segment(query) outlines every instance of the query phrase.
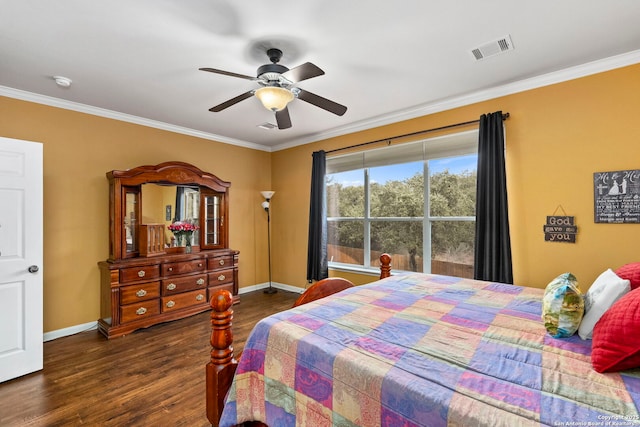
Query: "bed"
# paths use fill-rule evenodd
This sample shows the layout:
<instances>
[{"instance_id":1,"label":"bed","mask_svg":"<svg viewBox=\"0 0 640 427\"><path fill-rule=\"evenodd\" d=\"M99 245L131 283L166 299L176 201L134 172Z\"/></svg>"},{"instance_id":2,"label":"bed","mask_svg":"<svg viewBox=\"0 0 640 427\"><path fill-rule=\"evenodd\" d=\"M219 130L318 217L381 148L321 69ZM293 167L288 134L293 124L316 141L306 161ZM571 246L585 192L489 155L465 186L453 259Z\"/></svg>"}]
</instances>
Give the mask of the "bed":
<instances>
[{"instance_id":1,"label":"bed","mask_svg":"<svg viewBox=\"0 0 640 427\"><path fill-rule=\"evenodd\" d=\"M250 335L239 361L233 357L231 322L232 297L221 292L212 298L211 362L207 366L207 411L211 425L227 427L251 421L270 426L469 426L605 426L640 425L640 369L604 374L594 371L590 362L591 341L581 340L577 335L561 339L551 338L541 320L541 301L544 290L540 289L428 274L408 273L390 276L369 284L353 287L260 320ZM389 258L382 257L382 276L389 276Z\"/></svg>"}]
</instances>

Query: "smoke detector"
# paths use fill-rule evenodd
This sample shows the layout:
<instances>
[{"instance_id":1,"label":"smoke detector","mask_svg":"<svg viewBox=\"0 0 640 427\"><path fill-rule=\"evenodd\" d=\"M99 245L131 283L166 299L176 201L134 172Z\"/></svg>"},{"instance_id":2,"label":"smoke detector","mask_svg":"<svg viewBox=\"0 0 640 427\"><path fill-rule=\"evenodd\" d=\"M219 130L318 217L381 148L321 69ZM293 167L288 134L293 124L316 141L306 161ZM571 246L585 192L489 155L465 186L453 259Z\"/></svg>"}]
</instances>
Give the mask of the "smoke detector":
<instances>
[{"instance_id":1,"label":"smoke detector","mask_svg":"<svg viewBox=\"0 0 640 427\"><path fill-rule=\"evenodd\" d=\"M72 80L66 77L60 76L53 76L53 78L57 85L64 88L67 88L71 86Z\"/></svg>"},{"instance_id":2,"label":"smoke detector","mask_svg":"<svg viewBox=\"0 0 640 427\"><path fill-rule=\"evenodd\" d=\"M514 49L513 43L509 34L506 36L491 42L486 43L476 48L471 50L472 55L474 56L476 60L481 60L491 56L494 56Z\"/></svg>"}]
</instances>

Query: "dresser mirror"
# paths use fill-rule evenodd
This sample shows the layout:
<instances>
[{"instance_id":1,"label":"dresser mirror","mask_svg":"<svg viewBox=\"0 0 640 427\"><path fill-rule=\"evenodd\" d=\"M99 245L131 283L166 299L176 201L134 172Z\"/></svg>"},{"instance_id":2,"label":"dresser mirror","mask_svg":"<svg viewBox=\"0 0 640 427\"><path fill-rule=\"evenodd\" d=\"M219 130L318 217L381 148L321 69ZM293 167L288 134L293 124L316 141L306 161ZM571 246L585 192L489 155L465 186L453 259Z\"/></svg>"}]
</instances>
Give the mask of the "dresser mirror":
<instances>
[{"instance_id":1,"label":"dresser mirror","mask_svg":"<svg viewBox=\"0 0 640 427\"><path fill-rule=\"evenodd\" d=\"M180 162L169 162L154 166L144 166L124 171L112 171L107 174L110 182L111 194L111 213L110 217L111 241L110 259L128 258L173 252L174 248L185 247L186 241L177 237L167 228L174 222L190 223L198 227L193 233L190 243L197 249L218 249L226 246L227 238L225 219L228 210L225 200L229 184L208 173L203 172L194 166ZM151 239L153 243L153 248L148 247Z\"/></svg>"},{"instance_id":2,"label":"dresser mirror","mask_svg":"<svg viewBox=\"0 0 640 427\"><path fill-rule=\"evenodd\" d=\"M200 202L201 196L199 186L185 185L177 185L148 183L141 186L141 224L164 224L164 243L166 247L185 246L185 241L177 240L168 227L173 222L186 222L200 226ZM125 228L128 236L136 227L125 217ZM193 242L199 242L200 229L193 233ZM127 203L128 208L131 208L131 203Z\"/></svg>"}]
</instances>

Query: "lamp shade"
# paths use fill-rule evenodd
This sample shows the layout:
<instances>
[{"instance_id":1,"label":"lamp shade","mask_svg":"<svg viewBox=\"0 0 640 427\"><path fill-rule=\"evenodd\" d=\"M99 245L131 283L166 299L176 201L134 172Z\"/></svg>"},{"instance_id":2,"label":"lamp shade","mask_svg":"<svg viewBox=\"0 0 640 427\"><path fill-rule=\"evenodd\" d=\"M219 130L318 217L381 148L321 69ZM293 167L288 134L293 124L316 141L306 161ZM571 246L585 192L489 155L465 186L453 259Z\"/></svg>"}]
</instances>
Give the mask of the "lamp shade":
<instances>
[{"instance_id":1,"label":"lamp shade","mask_svg":"<svg viewBox=\"0 0 640 427\"><path fill-rule=\"evenodd\" d=\"M262 196L267 200L270 200L273 196L275 193L275 191L261 191Z\"/></svg>"},{"instance_id":2,"label":"lamp shade","mask_svg":"<svg viewBox=\"0 0 640 427\"><path fill-rule=\"evenodd\" d=\"M287 104L294 99L293 93L287 89L275 86L268 86L260 88L255 91L255 95L262 103L265 108L272 111L280 111L286 108Z\"/></svg>"}]
</instances>

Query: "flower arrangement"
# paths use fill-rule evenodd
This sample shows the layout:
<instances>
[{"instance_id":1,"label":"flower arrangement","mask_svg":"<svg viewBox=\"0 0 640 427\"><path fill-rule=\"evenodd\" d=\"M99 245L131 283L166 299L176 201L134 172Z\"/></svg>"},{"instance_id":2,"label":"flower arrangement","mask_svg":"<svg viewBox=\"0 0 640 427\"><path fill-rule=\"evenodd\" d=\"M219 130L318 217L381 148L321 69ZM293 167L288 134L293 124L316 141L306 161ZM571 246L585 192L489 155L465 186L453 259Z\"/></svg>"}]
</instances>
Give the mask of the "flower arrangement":
<instances>
[{"instance_id":1,"label":"flower arrangement","mask_svg":"<svg viewBox=\"0 0 640 427\"><path fill-rule=\"evenodd\" d=\"M181 242L181 236L185 236L186 244L187 248L191 246L191 240L193 233L199 229L199 226L191 223L187 222L176 221L168 226L168 228L174 235L176 237L176 241Z\"/></svg>"},{"instance_id":2,"label":"flower arrangement","mask_svg":"<svg viewBox=\"0 0 640 427\"><path fill-rule=\"evenodd\" d=\"M178 221L169 225L168 228L171 231L175 234L178 233L191 233L199 229L199 226L188 222L182 222Z\"/></svg>"}]
</instances>

